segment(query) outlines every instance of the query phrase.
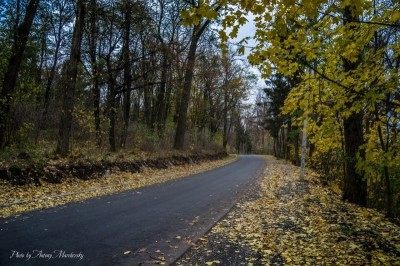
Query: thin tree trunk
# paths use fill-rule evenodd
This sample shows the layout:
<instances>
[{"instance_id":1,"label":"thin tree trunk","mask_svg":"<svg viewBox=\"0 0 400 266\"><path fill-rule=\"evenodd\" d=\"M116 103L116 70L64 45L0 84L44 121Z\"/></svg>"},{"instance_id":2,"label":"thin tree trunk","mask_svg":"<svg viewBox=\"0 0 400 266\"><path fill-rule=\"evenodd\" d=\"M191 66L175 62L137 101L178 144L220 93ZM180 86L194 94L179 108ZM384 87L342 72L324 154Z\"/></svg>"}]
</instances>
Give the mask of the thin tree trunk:
<instances>
[{"instance_id":1,"label":"thin tree trunk","mask_svg":"<svg viewBox=\"0 0 400 266\"><path fill-rule=\"evenodd\" d=\"M93 111L94 121L96 136L96 143L99 148L102 142L101 136L100 115L100 95L99 76L99 72L97 58L97 54L96 49L97 51L98 30L96 21L97 19L97 0L91 0L90 5L90 9L91 9L89 21L90 25L90 31L88 41L89 39L89 54L92 71L92 87L93 107Z\"/></svg>"},{"instance_id":2,"label":"thin tree trunk","mask_svg":"<svg viewBox=\"0 0 400 266\"><path fill-rule=\"evenodd\" d=\"M66 156L69 151L71 130L72 124L72 117L74 105L76 85L77 76L78 72L78 64L80 59L81 53L81 44L83 32L85 16L85 0L77 0L77 12L75 24L73 31L73 35L72 40L70 57L67 68L66 81L64 85L64 91L61 114L59 128L59 137L57 146L56 153L62 156Z\"/></svg>"},{"instance_id":3,"label":"thin tree trunk","mask_svg":"<svg viewBox=\"0 0 400 266\"><path fill-rule=\"evenodd\" d=\"M300 165L299 150L299 136L297 133L295 137L294 135L294 139L295 153L295 165ZM297 129L296 130L297 132ZM311 155L310 156L311 158Z\"/></svg>"},{"instance_id":4,"label":"thin tree trunk","mask_svg":"<svg viewBox=\"0 0 400 266\"><path fill-rule=\"evenodd\" d=\"M45 27L44 25L41 35L41 43L39 67L38 68L38 74L36 78L36 81L39 85L42 81L42 71L45 59L46 52L47 46L46 40L47 36Z\"/></svg>"},{"instance_id":5,"label":"thin tree trunk","mask_svg":"<svg viewBox=\"0 0 400 266\"><path fill-rule=\"evenodd\" d=\"M304 119L303 122L302 142L301 148L302 146L301 161L301 167L300 180L303 181L304 181L305 177L306 156L307 152L307 119Z\"/></svg>"},{"instance_id":6,"label":"thin tree trunk","mask_svg":"<svg viewBox=\"0 0 400 266\"><path fill-rule=\"evenodd\" d=\"M42 72L45 60L46 53L47 47L46 39L47 39L46 25L43 25L43 28L41 34L41 44L39 65L36 78L36 83L42 85ZM42 116L38 117L37 124L37 126L34 139L35 144L37 144L41 129L43 128L45 124L45 120L42 112ZM39 102L43 99L38 95L37 102Z\"/></svg>"},{"instance_id":7,"label":"thin tree trunk","mask_svg":"<svg viewBox=\"0 0 400 266\"><path fill-rule=\"evenodd\" d=\"M125 89L123 101L123 118L124 122L121 136L120 147L122 148L126 146L126 141L128 133L129 124L130 118L131 96L131 87L132 83L130 63L129 49L130 37L130 32L132 9L131 2L126 0L125 3L125 8L124 31L123 48L124 74L124 79Z\"/></svg>"},{"instance_id":8,"label":"thin tree trunk","mask_svg":"<svg viewBox=\"0 0 400 266\"><path fill-rule=\"evenodd\" d=\"M99 72L97 62L96 60L93 65L93 86L92 90L93 96L93 108L94 120L96 136L96 143L98 147L100 147L102 142L101 131L100 107L100 90L98 72Z\"/></svg>"},{"instance_id":9,"label":"thin tree trunk","mask_svg":"<svg viewBox=\"0 0 400 266\"><path fill-rule=\"evenodd\" d=\"M2 104L0 106L0 149L5 147L5 135L12 97L14 92L17 79L23 57L23 55L34 18L39 4L39 0L30 0L28 5L26 9L26 13L22 23L16 27L14 38L14 42L12 46L11 56L10 56L5 74L4 76L2 89L0 93L0 100Z\"/></svg>"},{"instance_id":10,"label":"thin tree trunk","mask_svg":"<svg viewBox=\"0 0 400 266\"><path fill-rule=\"evenodd\" d=\"M389 173L389 170L387 166L384 166L384 180L386 188L386 215L389 217L393 217L394 214L393 209L393 199L392 194L393 194L392 190L392 186ZM379 124L377 129L380 142L381 146L383 152L386 153L388 152L388 146L385 142L383 138L382 130L380 125ZM379 116L378 112L377 107L376 105L375 110L376 120Z\"/></svg>"},{"instance_id":11,"label":"thin tree trunk","mask_svg":"<svg viewBox=\"0 0 400 266\"><path fill-rule=\"evenodd\" d=\"M290 158L290 152L289 145L291 141L290 134L292 130L292 127L290 119L288 122L288 125L286 129L285 142L285 155L284 155L286 160L289 160Z\"/></svg>"},{"instance_id":12,"label":"thin tree trunk","mask_svg":"<svg viewBox=\"0 0 400 266\"><path fill-rule=\"evenodd\" d=\"M44 99L44 104L43 102L44 110L42 116L44 119L47 115L50 102L51 89L55 75L57 63L58 61L59 47L59 43L57 43L56 46L53 62L53 63L50 70L49 76L47 80L46 85Z\"/></svg>"},{"instance_id":13,"label":"thin tree trunk","mask_svg":"<svg viewBox=\"0 0 400 266\"><path fill-rule=\"evenodd\" d=\"M116 114L116 90L115 81L112 68L111 61L111 54L109 54L107 58L108 83L109 88L107 104L109 123L109 139L110 151L112 152L116 152L116 140L115 136Z\"/></svg>"},{"instance_id":14,"label":"thin tree trunk","mask_svg":"<svg viewBox=\"0 0 400 266\"><path fill-rule=\"evenodd\" d=\"M156 111L157 119L157 128L159 136L163 136L164 131L165 127L166 113L166 93L167 78L168 70L168 58L166 48L164 48L163 51L163 57L161 75L161 82L157 98L157 113Z\"/></svg>"},{"instance_id":15,"label":"thin tree trunk","mask_svg":"<svg viewBox=\"0 0 400 266\"><path fill-rule=\"evenodd\" d=\"M226 148L228 141L228 110L227 103L228 99L228 94L226 86L227 86L227 79L225 76L224 87L224 97L223 116L223 137L222 139L223 149L226 150Z\"/></svg>"},{"instance_id":16,"label":"thin tree trunk","mask_svg":"<svg viewBox=\"0 0 400 266\"><path fill-rule=\"evenodd\" d=\"M142 45L141 53L142 59L143 57L143 62L141 66L141 71L143 87L142 89L143 95L144 115L144 119L146 124L148 128L152 129L152 105L151 100L152 96L150 92L151 86L151 85L146 84L148 81L149 76L148 74L149 72L148 61L145 60L147 56L146 53L146 47ZM140 35L141 43L145 42L144 36L142 31Z\"/></svg>"}]
</instances>

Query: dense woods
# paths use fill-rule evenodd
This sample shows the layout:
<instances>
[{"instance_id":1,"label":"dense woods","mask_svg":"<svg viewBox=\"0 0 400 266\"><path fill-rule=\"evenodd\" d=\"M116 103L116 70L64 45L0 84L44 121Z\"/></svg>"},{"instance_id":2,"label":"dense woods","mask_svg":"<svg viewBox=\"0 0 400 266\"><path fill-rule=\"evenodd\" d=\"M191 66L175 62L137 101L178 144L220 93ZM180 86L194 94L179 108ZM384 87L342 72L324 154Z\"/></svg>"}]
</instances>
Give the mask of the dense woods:
<instances>
[{"instance_id":1,"label":"dense woods","mask_svg":"<svg viewBox=\"0 0 400 266\"><path fill-rule=\"evenodd\" d=\"M66 156L98 150L106 152L175 149L179 150L200 147L219 147L231 152L267 152L300 164L302 129L305 124L308 133L307 158L308 166L317 169L328 182L336 182L343 188L343 200L384 210L391 217L400 215L400 45L400 3L395 0L320 1L302 0L250 1L126 0L113 1L97 0L82 1L64 0L52 1L19 0L1 2L0 11L0 144L3 154L11 154L15 151L29 150ZM267 86L258 94L254 106L245 102L257 80L241 57L245 46L228 44L228 39L237 37L238 29L246 23L250 14L254 17L256 46L251 49L248 60L260 69Z\"/></svg>"},{"instance_id":2,"label":"dense woods","mask_svg":"<svg viewBox=\"0 0 400 266\"><path fill-rule=\"evenodd\" d=\"M232 150L248 151L249 146L244 116L250 107L243 104L255 82L255 76L233 47L225 54L219 47L216 17L221 6L216 4L212 8L215 13L210 17L201 18L197 25L184 25L181 18L185 11L202 5L202 1L165 0L143 1L134 0L106 1L99 0L81 1L64 0L54 1L19 1L1 1L0 18L0 79L1 85L0 142L3 152L19 150L30 150L65 156L93 151L150 151L175 148L180 150L197 147L221 147Z\"/></svg>"}]
</instances>

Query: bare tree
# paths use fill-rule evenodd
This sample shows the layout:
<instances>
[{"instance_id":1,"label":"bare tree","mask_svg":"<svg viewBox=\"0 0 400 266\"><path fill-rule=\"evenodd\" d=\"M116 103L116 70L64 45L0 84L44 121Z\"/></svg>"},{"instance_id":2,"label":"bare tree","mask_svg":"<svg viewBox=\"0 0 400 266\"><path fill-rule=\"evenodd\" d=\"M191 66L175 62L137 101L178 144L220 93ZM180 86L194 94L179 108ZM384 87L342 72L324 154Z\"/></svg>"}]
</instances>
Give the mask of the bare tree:
<instances>
[{"instance_id":1,"label":"bare tree","mask_svg":"<svg viewBox=\"0 0 400 266\"><path fill-rule=\"evenodd\" d=\"M59 137L57 145L56 153L62 156L66 156L69 151L72 122L72 117L74 105L76 87L76 83L78 72L78 66L81 55L81 44L83 33L85 18L85 0L77 0L77 6L76 19L73 32L70 57L67 68L66 79L64 86L62 106L59 128Z\"/></svg>"},{"instance_id":2,"label":"bare tree","mask_svg":"<svg viewBox=\"0 0 400 266\"><path fill-rule=\"evenodd\" d=\"M178 118L175 136L174 147L176 149L183 149L184 145L187 122L187 114L189 105L194 68L196 57L196 52L199 40L204 32L212 21L209 19L203 19L203 21L198 24L193 26L192 31L190 42L189 49L187 56L185 69L184 80L180 102L178 110ZM216 9L217 11L221 8L217 5Z\"/></svg>"}]
</instances>

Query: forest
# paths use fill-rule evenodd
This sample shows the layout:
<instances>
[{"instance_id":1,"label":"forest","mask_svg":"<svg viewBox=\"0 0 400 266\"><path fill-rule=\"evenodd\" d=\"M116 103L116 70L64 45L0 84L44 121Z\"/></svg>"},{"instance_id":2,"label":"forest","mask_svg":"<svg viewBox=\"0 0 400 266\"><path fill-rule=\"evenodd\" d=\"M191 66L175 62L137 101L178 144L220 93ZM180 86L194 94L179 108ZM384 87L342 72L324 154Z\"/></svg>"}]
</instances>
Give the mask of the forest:
<instances>
[{"instance_id":1,"label":"forest","mask_svg":"<svg viewBox=\"0 0 400 266\"><path fill-rule=\"evenodd\" d=\"M118 1L94 0L20 0L12 1L2 0L0 7L0 148L3 161L26 152L47 158L52 156L73 157L82 154L194 149L198 148L223 149L231 153L270 153L300 165L302 140L306 132L308 140L306 148L307 166L318 170L326 183L336 183L342 188L344 200L385 211L388 217L400 216L400 79L400 2L396 0L297 0L147 0L122 0ZM256 42L255 47L248 47L246 39L234 44L229 40L237 37L239 29L248 22L249 14L253 17L255 32L249 34ZM256 86L257 78L241 55L249 49L248 61L259 69L266 86L259 92L251 104L247 99Z\"/></svg>"},{"instance_id":2,"label":"forest","mask_svg":"<svg viewBox=\"0 0 400 266\"><path fill-rule=\"evenodd\" d=\"M130 150L182 149L189 146L212 146L242 150L250 149L244 116L250 116L252 111L244 102L255 81L254 75L234 48L224 55L219 48L219 42L214 24L210 19L205 19L197 26L184 26L181 22L180 13L192 6L185 1L158 0L154 1L2 1L0 24L2 99L0 130L1 148L42 147L63 156L97 148L111 152Z\"/></svg>"}]
</instances>

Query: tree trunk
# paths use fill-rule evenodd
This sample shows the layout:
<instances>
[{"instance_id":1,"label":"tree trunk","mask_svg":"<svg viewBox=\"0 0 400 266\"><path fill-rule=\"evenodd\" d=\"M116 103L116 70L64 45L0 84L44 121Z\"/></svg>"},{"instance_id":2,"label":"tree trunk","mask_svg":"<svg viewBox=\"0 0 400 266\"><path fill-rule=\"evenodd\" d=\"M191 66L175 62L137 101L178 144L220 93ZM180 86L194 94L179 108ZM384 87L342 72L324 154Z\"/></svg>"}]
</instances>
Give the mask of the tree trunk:
<instances>
[{"instance_id":1,"label":"tree trunk","mask_svg":"<svg viewBox=\"0 0 400 266\"><path fill-rule=\"evenodd\" d=\"M228 97L227 93L228 94L226 86L227 86L227 79L225 76L224 87L224 101L223 106L224 104L223 115L223 137L222 139L223 149L226 150L226 148L228 141L228 109L227 105Z\"/></svg>"},{"instance_id":2,"label":"tree trunk","mask_svg":"<svg viewBox=\"0 0 400 266\"><path fill-rule=\"evenodd\" d=\"M184 142L186 130L187 114L190 98L192 81L196 54L198 40L200 36L196 32L199 26L194 26L192 38L187 58L184 80L179 108L177 125L175 137L174 148L177 149L184 149Z\"/></svg>"},{"instance_id":3,"label":"tree trunk","mask_svg":"<svg viewBox=\"0 0 400 266\"><path fill-rule=\"evenodd\" d=\"M393 194L391 181L390 178L389 170L387 166L383 166L384 174L384 181L386 189L386 213L388 217L392 217L394 216L393 207L393 199L392 194ZM387 153L389 149L388 144L389 143L387 140L386 145L383 136L382 129L380 125L379 124L377 129L380 142L383 153ZM379 119L379 116L377 106L375 106L375 111L376 119Z\"/></svg>"},{"instance_id":4,"label":"tree trunk","mask_svg":"<svg viewBox=\"0 0 400 266\"><path fill-rule=\"evenodd\" d=\"M186 64L184 79L184 83L183 85L178 114L178 118L176 131L174 145L174 149L184 149L184 144L186 129L187 117L187 113L189 105L191 90L193 75L194 71L194 67L196 56L197 45L200 38L203 33L209 24L211 20L206 20L202 26L198 25L194 26Z\"/></svg>"},{"instance_id":5,"label":"tree trunk","mask_svg":"<svg viewBox=\"0 0 400 266\"><path fill-rule=\"evenodd\" d=\"M0 100L2 103L0 106L0 148L4 148L5 144L5 136L8 117L13 93L14 93L17 79L23 57L23 55L31 28L33 20L35 16L38 6L39 0L30 0L28 5L26 9L26 13L22 23L16 28L14 36L14 42L12 46L12 50L5 73L2 85L2 89L0 93Z\"/></svg>"},{"instance_id":6,"label":"tree trunk","mask_svg":"<svg viewBox=\"0 0 400 266\"><path fill-rule=\"evenodd\" d=\"M44 98L44 110L42 115L43 119L45 119L47 115L50 102L51 90L53 82L55 77L57 64L59 59L59 55L62 39L62 30L63 32L62 25L62 16L64 15L60 9L59 20L60 20L58 25L57 26L57 35L55 37L56 44L54 53L54 57L53 60L48 79L47 79ZM56 27L54 24L52 27ZM56 29L54 28L54 32Z\"/></svg>"},{"instance_id":7,"label":"tree trunk","mask_svg":"<svg viewBox=\"0 0 400 266\"><path fill-rule=\"evenodd\" d=\"M96 60L93 65L93 75L94 73L93 80L93 86L92 90L93 98L93 111L95 128L96 136L96 143L98 147L100 147L102 143L101 131L100 106L100 90L98 72L99 72Z\"/></svg>"},{"instance_id":8,"label":"tree trunk","mask_svg":"<svg viewBox=\"0 0 400 266\"><path fill-rule=\"evenodd\" d=\"M164 131L165 127L167 103L166 100L166 87L167 83L168 67L168 59L167 50L164 46L163 53L163 57L161 75L160 85L157 97L157 102L156 106L157 110L156 114L157 116L157 129L159 136L163 136Z\"/></svg>"},{"instance_id":9,"label":"tree trunk","mask_svg":"<svg viewBox=\"0 0 400 266\"><path fill-rule=\"evenodd\" d=\"M126 146L126 141L128 133L129 124L130 118L131 96L131 87L132 83L130 63L129 49L130 39L130 30L131 22L132 6L130 1L125 1L125 8L124 31L124 35L122 53L123 51L124 71L124 82L125 88L123 102L123 118L124 122L121 137L120 144L121 149Z\"/></svg>"},{"instance_id":10,"label":"tree trunk","mask_svg":"<svg viewBox=\"0 0 400 266\"><path fill-rule=\"evenodd\" d=\"M357 159L357 155L360 151L360 147L363 143L363 139L362 124L363 114L361 112L352 114L349 118L344 120L344 130L345 152L346 159L345 160L345 174L344 183L343 198L357 204L364 206L366 205L366 195L367 197L366 188L366 183L361 174L357 172L356 167Z\"/></svg>"},{"instance_id":11,"label":"tree trunk","mask_svg":"<svg viewBox=\"0 0 400 266\"><path fill-rule=\"evenodd\" d=\"M151 87L152 85L147 84L149 80L149 62L145 59L147 58L146 51L146 47L142 45L141 51L141 55L143 59L143 61L141 65L142 87L144 112L143 113L145 122L147 126L147 127L151 129L153 127L152 122L152 103L151 99L152 99ZM141 32L140 35L141 43L144 43L145 41L143 32Z\"/></svg>"},{"instance_id":12,"label":"tree trunk","mask_svg":"<svg viewBox=\"0 0 400 266\"><path fill-rule=\"evenodd\" d=\"M364 152L360 151L360 146L364 143L363 132L363 113L360 111L351 114L348 118L344 119L344 131L345 153L346 158L345 161L345 170L343 194L343 199L360 205L365 206L367 202L367 191L366 182L362 174L358 173L356 167L358 153L362 157ZM343 16L344 18L344 25L353 21L357 21L357 17L352 12L353 3L345 8ZM344 70L350 75L350 71L357 69L360 61L352 62L350 60L344 59ZM351 109L353 102L349 102L346 107ZM351 27L350 27L350 30L357 30ZM353 100L357 101L358 97Z\"/></svg>"},{"instance_id":13,"label":"tree trunk","mask_svg":"<svg viewBox=\"0 0 400 266\"><path fill-rule=\"evenodd\" d=\"M93 111L94 121L96 136L96 143L99 148L102 142L101 136L100 115L100 95L99 76L99 72L97 58L97 51L98 30L96 21L97 21L97 0L91 0L90 5L90 16L89 20L90 26L90 30L88 39L89 43L89 52L90 62L92 70L92 87Z\"/></svg>"},{"instance_id":14,"label":"tree trunk","mask_svg":"<svg viewBox=\"0 0 400 266\"><path fill-rule=\"evenodd\" d=\"M307 119L304 119L303 122L302 141L302 146L301 144L302 149L301 156L301 167L300 180L303 181L304 181L305 177L306 156L307 152Z\"/></svg>"},{"instance_id":15,"label":"tree trunk","mask_svg":"<svg viewBox=\"0 0 400 266\"><path fill-rule=\"evenodd\" d=\"M293 139L295 148L295 155L294 162L295 160L295 165L300 165L299 148L299 134L296 134ZM296 131L299 132L299 131L296 127ZM311 159L311 154L310 157Z\"/></svg>"},{"instance_id":16,"label":"tree trunk","mask_svg":"<svg viewBox=\"0 0 400 266\"><path fill-rule=\"evenodd\" d=\"M61 114L59 128L59 137L57 145L56 153L62 156L66 156L69 151L70 139L72 123L72 118L76 86L76 82L78 71L78 64L80 60L81 50L81 44L83 32L85 16L85 0L77 0L77 12L75 24L73 31L73 35L72 40L70 57L67 68L66 81L64 85L64 90Z\"/></svg>"},{"instance_id":17,"label":"tree trunk","mask_svg":"<svg viewBox=\"0 0 400 266\"><path fill-rule=\"evenodd\" d=\"M50 102L51 89L55 75L57 65L58 61L58 57L60 45L60 42L57 42L56 47L54 54L53 63L50 70L49 76L47 80L46 85L44 99L44 110L42 116L44 119L47 115Z\"/></svg>"},{"instance_id":18,"label":"tree trunk","mask_svg":"<svg viewBox=\"0 0 400 266\"><path fill-rule=\"evenodd\" d=\"M107 57L106 61L107 61L108 83L109 89L107 101L107 113L109 121L109 138L110 152L116 152L116 140L115 136L116 114L116 88L111 61L111 52Z\"/></svg>"}]
</instances>

